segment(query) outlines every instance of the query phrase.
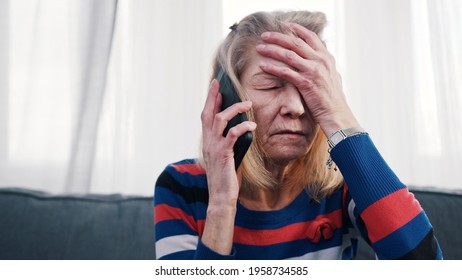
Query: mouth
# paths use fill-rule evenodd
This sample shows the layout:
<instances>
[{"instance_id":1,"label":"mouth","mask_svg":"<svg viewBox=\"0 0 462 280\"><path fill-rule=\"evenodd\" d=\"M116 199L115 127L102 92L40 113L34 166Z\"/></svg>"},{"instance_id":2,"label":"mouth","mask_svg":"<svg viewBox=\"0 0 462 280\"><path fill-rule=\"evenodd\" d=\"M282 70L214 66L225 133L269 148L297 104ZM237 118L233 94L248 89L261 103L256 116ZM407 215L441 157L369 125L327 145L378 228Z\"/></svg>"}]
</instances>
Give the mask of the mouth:
<instances>
[{"instance_id":1,"label":"mouth","mask_svg":"<svg viewBox=\"0 0 462 280\"><path fill-rule=\"evenodd\" d=\"M285 135L302 136L306 136L306 135L303 131L295 130L280 130L282 131L278 131L273 134L274 135Z\"/></svg>"}]
</instances>

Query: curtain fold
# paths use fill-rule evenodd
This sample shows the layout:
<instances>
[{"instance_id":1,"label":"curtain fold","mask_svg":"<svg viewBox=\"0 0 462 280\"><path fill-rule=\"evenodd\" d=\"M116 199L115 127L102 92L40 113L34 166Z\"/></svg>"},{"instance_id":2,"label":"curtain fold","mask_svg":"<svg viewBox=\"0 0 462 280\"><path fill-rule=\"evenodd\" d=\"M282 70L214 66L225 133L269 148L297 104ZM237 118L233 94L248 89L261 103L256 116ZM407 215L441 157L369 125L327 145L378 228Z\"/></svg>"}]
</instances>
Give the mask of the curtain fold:
<instances>
[{"instance_id":1,"label":"curtain fold","mask_svg":"<svg viewBox=\"0 0 462 280\"><path fill-rule=\"evenodd\" d=\"M76 59L77 68L76 73L80 79L77 93L78 97L77 112L67 173L65 187L65 192L90 192L92 171L93 173L97 137L105 91L109 62L113 40L117 10L117 0L93 1L89 0L74 2L70 7L70 11L75 11L77 16L71 23L71 32L76 35L76 43L80 50Z\"/></svg>"},{"instance_id":2,"label":"curtain fold","mask_svg":"<svg viewBox=\"0 0 462 280\"><path fill-rule=\"evenodd\" d=\"M9 1L0 1L0 38L3 38L3 40L0 39L0 59L0 158L7 158L7 150L1 147L8 147L8 137L6 137L8 130L8 110L9 112L8 103L8 94L7 94L9 86L9 73L8 69L9 61L9 11ZM1 176L3 172L1 170L5 170L5 162L0 160L0 175Z\"/></svg>"}]
</instances>

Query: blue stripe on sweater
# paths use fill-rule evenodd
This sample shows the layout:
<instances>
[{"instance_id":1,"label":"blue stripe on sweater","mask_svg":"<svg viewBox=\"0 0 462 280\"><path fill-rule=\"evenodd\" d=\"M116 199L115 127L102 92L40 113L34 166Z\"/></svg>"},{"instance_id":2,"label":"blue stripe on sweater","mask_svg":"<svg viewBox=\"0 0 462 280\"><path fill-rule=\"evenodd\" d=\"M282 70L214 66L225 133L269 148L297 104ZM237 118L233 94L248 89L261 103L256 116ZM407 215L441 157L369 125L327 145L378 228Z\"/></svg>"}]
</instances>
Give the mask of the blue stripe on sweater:
<instances>
[{"instance_id":1,"label":"blue stripe on sweater","mask_svg":"<svg viewBox=\"0 0 462 280\"><path fill-rule=\"evenodd\" d=\"M405 225L384 238L376 242L372 245L379 259L397 259L415 248L431 229L429 222L424 212L423 211Z\"/></svg>"},{"instance_id":2,"label":"blue stripe on sweater","mask_svg":"<svg viewBox=\"0 0 462 280\"><path fill-rule=\"evenodd\" d=\"M156 239L159 240L165 237L187 234L192 235L197 235L197 231L196 233L188 224L181 220L166 220L160 222L156 224L155 231Z\"/></svg>"},{"instance_id":3,"label":"blue stripe on sweater","mask_svg":"<svg viewBox=\"0 0 462 280\"><path fill-rule=\"evenodd\" d=\"M186 164L194 164L195 162L194 160L190 159L188 160L184 160L170 165L165 169L168 173L172 175L175 180L181 185L185 187L190 187L207 188L207 179L205 174L203 174L193 175L187 172L183 173L178 172L173 166L175 165Z\"/></svg>"},{"instance_id":4,"label":"blue stripe on sweater","mask_svg":"<svg viewBox=\"0 0 462 280\"><path fill-rule=\"evenodd\" d=\"M188 215L193 216L195 220L201 220L206 218L206 212L208 205L202 202L198 202L186 203L181 195L176 194L163 187L156 187L155 195L154 197L155 205L161 204L166 204L170 206L178 208L184 211Z\"/></svg>"},{"instance_id":5,"label":"blue stripe on sweater","mask_svg":"<svg viewBox=\"0 0 462 280\"><path fill-rule=\"evenodd\" d=\"M331 213L337 210L341 210L342 188L330 195L329 199L322 199L319 203L311 200L310 196L304 191L297 196L294 201L282 209L271 211L257 211L249 210L240 204L238 204L237 213L235 224L238 226L244 226L250 229L274 229L297 223L315 220L319 215L323 215Z\"/></svg>"}]
</instances>

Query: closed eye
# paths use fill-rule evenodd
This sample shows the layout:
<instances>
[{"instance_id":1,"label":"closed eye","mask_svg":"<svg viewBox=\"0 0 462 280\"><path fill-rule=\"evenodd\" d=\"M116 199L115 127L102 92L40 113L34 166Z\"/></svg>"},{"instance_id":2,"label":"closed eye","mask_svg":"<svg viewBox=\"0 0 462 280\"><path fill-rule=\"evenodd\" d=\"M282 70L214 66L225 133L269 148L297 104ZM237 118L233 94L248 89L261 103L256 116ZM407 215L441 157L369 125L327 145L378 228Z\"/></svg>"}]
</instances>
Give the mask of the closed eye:
<instances>
[{"instance_id":1,"label":"closed eye","mask_svg":"<svg viewBox=\"0 0 462 280\"><path fill-rule=\"evenodd\" d=\"M283 87L281 86L272 86L274 87L270 87L262 89L263 90L269 91L273 90L277 90Z\"/></svg>"},{"instance_id":2,"label":"closed eye","mask_svg":"<svg viewBox=\"0 0 462 280\"><path fill-rule=\"evenodd\" d=\"M266 91L278 90L284 87L284 83L274 83L276 84L271 84L263 85L256 87L256 89Z\"/></svg>"},{"instance_id":3,"label":"closed eye","mask_svg":"<svg viewBox=\"0 0 462 280\"><path fill-rule=\"evenodd\" d=\"M286 82L282 79L278 77L263 72L255 74L251 79L250 82L254 89L264 91L273 91L278 90L283 87L285 86Z\"/></svg>"}]
</instances>

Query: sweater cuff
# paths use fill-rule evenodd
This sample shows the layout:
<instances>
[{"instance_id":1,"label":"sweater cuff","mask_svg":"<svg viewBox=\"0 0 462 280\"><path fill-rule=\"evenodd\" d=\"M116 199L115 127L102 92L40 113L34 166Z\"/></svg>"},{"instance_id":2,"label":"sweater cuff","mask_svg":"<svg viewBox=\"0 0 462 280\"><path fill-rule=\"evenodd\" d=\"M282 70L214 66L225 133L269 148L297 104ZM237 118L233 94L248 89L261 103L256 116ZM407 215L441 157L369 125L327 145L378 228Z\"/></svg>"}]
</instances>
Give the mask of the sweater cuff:
<instances>
[{"instance_id":1,"label":"sweater cuff","mask_svg":"<svg viewBox=\"0 0 462 280\"><path fill-rule=\"evenodd\" d=\"M216 252L209 248L204 244L203 244L202 240L199 240L199 241L196 252L195 253L194 259L199 260L233 260L235 259L236 251L233 245L231 253L230 255L223 255Z\"/></svg>"},{"instance_id":2,"label":"sweater cuff","mask_svg":"<svg viewBox=\"0 0 462 280\"><path fill-rule=\"evenodd\" d=\"M406 187L393 172L379 153L368 134L361 134L345 138L331 150L331 156L333 160L339 168L360 213L370 205L382 198L398 190Z\"/></svg>"}]
</instances>

